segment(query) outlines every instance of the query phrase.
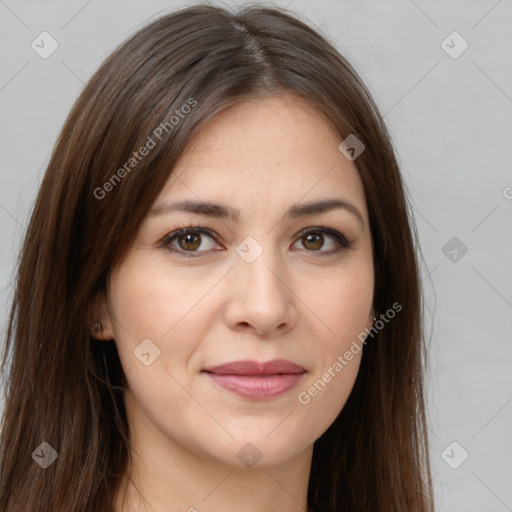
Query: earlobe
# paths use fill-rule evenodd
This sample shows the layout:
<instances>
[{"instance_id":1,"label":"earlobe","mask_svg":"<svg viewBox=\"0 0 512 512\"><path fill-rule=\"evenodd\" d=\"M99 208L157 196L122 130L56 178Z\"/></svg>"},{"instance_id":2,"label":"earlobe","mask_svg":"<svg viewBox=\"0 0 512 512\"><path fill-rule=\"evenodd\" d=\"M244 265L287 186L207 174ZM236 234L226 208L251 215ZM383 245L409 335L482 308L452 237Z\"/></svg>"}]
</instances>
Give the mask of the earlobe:
<instances>
[{"instance_id":1,"label":"earlobe","mask_svg":"<svg viewBox=\"0 0 512 512\"><path fill-rule=\"evenodd\" d=\"M372 305L372 308L368 316L367 324L366 326L368 330L374 325L377 315L377 313L374 307Z\"/></svg>"},{"instance_id":2,"label":"earlobe","mask_svg":"<svg viewBox=\"0 0 512 512\"><path fill-rule=\"evenodd\" d=\"M105 292L103 291L97 293L92 302L91 308L91 312L89 316L89 328L91 337L97 340L109 340L114 338L111 318L106 299Z\"/></svg>"}]
</instances>

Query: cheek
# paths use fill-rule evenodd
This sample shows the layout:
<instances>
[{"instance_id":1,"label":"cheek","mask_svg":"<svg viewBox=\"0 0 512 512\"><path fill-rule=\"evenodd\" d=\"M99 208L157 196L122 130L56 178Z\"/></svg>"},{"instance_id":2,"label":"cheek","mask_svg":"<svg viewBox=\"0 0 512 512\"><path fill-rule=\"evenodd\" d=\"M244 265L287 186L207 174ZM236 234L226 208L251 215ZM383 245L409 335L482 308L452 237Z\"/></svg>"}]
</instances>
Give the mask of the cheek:
<instances>
[{"instance_id":1,"label":"cheek","mask_svg":"<svg viewBox=\"0 0 512 512\"><path fill-rule=\"evenodd\" d=\"M186 361L195 348L195 340L200 338L200 333L195 326L198 322L193 310L202 297L200 287L193 288L175 273L155 265L145 264L142 258L127 259L117 272L112 275L109 305L113 324L114 336L123 367L127 376L134 371L133 378L144 373L144 379L149 379L154 389L160 389L161 382L155 382L157 368L161 374L166 368L179 366L185 368ZM146 367L136 355L141 351L145 346L144 353L150 352L151 365ZM164 381L170 377L163 374ZM196 335L191 337L191 331Z\"/></svg>"},{"instance_id":2,"label":"cheek","mask_svg":"<svg viewBox=\"0 0 512 512\"><path fill-rule=\"evenodd\" d=\"M306 386L300 390L297 396L297 406L303 420L301 428L305 431L314 433L314 440L318 439L329 427L335 420L345 405L352 391L358 372L362 353L353 355L353 359L344 365L334 359L330 362L329 366L323 368L309 380Z\"/></svg>"},{"instance_id":3,"label":"cheek","mask_svg":"<svg viewBox=\"0 0 512 512\"><path fill-rule=\"evenodd\" d=\"M323 349L324 354L337 355L342 351L346 350L357 337L368 325L373 298L374 285L373 274L373 268L367 266L340 272L338 278L332 278L317 287L314 293L309 296L308 305L313 313L322 320L324 336L320 337L324 340Z\"/></svg>"},{"instance_id":4,"label":"cheek","mask_svg":"<svg viewBox=\"0 0 512 512\"><path fill-rule=\"evenodd\" d=\"M301 388L297 397L298 407L303 408L305 428L320 435L331 425L343 408L352 390L358 374L363 351L362 341L358 338L368 324L368 318L372 303L373 291L373 279L370 275L363 278L360 273L356 276L342 279L329 288L328 301L319 301L319 315L329 330L323 326L318 329L323 333L315 336L317 342L312 348L315 353L314 359L319 363Z\"/></svg>"},{"instance_id":5,"label":"cheek","mask_svg":"<svg viewBox=\"0 0 512 512\"><path fill-rule=\"evenodd\" d=\"M111 307L119 328L126 328L119 334L130 333L131 338L139 338L154 337L162 342L171 336L172 332L178 328L180 324L190 322L191 318L190 314L201 298L208 290L207 286L201 286L201 281L197 282L191 281L180 270L172 271L164 265L146 261L144 257L140 255L124 262L121 268L112 277Z\"/></svg>"},{"instance_id":6,"label":"cheek","mask_svg":"<svg viewBox=\"0 0 512 512\"><path fill-rule=\"evenodd\" d=\"M118 271L112 275L110 305L116 344L123 369L126 376L132 409L132 413L139 408L156 424L160 422L162 427L172 422L172 411L190 408L190 395L183 390L190 385L187 373L187 362L196 347L196 340L200 339L201 333L192 328L195 318L191 313L199 298L184 285L184 279L180 280L176 274L154 265L145 264L140 257L125 261Z\"/></svg>"},{"instance_id":7,"label":"cheek","mask_svg":"<svg viewBox=\"0 0 512 512\"><path fill-rule=\"evenodd\" d=\"M312 429L323 429L328 427L335 419L348 399L358 374L363 351L362 335L369 324L369 316L372 304L374 285L372 265L361 264L336 273L339 278L321 282L309 298L308 305L313 313L321 319L317 332L314 336L317 342L311 348L315 354L313 358L318 364L311 375L301 388L297 399L301 407L305 407L307 411L307 421Z\"/></svg>"}]
</instances>

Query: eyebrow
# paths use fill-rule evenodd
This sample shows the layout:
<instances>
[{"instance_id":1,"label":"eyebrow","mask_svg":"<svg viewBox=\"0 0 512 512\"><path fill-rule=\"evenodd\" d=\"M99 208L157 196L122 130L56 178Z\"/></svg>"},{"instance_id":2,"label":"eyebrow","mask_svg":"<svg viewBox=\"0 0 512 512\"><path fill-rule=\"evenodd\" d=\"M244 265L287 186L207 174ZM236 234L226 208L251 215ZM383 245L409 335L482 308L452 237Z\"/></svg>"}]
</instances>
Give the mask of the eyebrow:
<instances>
[{"instance_id":1,"label":"eyebrow","mask_svg":"<svg viewBox=\"0 0 512 512\"><path fill-rule=\"evenodd\" d=\"M221 219L230 219L234 221L238 221L240 217L240 211L229 206L212 202L206 202L191 200L185 200L177 202L164 202L152 208L147 214L152 217L175 212L186 212ZM352 204L344 199L336 198L331 198L300 204L294 205L285 213L284 218L289 219L294 219L305 216L309 216L323 213L337 209L343 209L351 213L358 218L364 229L364 220L358 209Z\"/></svg>"}]
</instances>

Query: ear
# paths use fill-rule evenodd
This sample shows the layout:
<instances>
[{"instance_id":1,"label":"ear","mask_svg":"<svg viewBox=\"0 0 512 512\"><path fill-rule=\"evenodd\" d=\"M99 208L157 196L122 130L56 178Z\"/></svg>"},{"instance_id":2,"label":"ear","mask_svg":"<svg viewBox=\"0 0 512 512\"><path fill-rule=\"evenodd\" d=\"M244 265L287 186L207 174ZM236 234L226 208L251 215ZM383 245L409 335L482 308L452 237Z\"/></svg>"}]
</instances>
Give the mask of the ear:
<instances>
[{"instance_id":1,"label":"ear","mask_svg":"<svg viewBox=\"0 0 512 512\"><path fill-rule=\"evenodd\" d=\"M99 340L107 340L114 339L111 316L109 310L106 298L106 294L105 291L99 291L94 297L91 304L89 317L89 328L92 338Z\"/></svg>"}]
</instances>

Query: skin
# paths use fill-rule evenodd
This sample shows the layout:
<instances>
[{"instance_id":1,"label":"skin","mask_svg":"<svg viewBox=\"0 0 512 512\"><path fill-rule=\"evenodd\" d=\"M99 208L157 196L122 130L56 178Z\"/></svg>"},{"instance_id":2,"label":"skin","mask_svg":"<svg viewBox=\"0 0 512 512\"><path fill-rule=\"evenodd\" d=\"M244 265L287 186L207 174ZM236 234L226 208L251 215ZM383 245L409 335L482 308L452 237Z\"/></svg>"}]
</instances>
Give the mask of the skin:
<instances>
[{"instance_id":1,"label":"skin","mask_svg":"<svg viewBox=\"0 0 512 512\"><path fill-rule=\"evenodd\" d=\"M239 103L220 114L201 132L178 162L153 206L185 199L219 202L240 210L239 220L213 218L186 212L147 215L130 250L110 275L107 290L98 307L102 330L95 338L115 340L128 383L125 397L134 462L124 477L121 489L127 492L123 508L119 492L116 511L186 511L298 512L306 509L308 483L314 443L333 422L345 404L358 374L361 351L307 404L299 403L298 394L312 386L349 348L360 332L372 326L374 277L371 238L364 190L356 167L337 150L342 139L312 106L291 94ZM201 370L209 366L244 359L263 361L286 358L308 371L296 388L269 400L245 399L219 386ZM339 209L293 219L283 218L288 208L296 204L334 197L343 199L355 206L362 216L362 223L349 210ZM170 242L176 251L198 255L187 258L158 244L166 235L189 225L210 228L218 239L191 230L192 239ZM300 232L323 225L339 232L352 242L351 249L342 248L332 235L315 231L318 238L310 241ZM145 338L159 348L161 354L147 367L133 353ZM250 441L262 455L256 464L249 468L237 458L237 452ZM250 235L263 251L251 264L235 252L239 244L253 254L258 246L241 244ZM146 500L146 509L128 477L136 481Z\"/></svg>"}]
</instances>

